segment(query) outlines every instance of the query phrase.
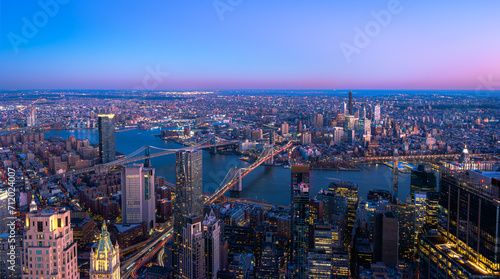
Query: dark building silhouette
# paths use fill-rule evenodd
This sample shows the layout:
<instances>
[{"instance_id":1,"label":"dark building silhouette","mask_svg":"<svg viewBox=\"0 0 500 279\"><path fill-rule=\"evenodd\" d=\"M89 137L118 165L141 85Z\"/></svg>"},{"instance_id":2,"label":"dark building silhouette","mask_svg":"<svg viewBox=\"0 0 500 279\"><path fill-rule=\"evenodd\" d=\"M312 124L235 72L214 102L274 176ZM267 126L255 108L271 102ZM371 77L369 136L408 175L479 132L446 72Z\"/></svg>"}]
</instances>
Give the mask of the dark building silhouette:
<instances>
[{"instance_id":1,"label":"dark building silhouette","mask_svg":"<svg viewBox=\"0 0 500 279\"><path fill-rule=\"evenodd\" d=\"M116 153L115 146L115 131L114 114L103 114L98 116L99 143L99 155L102 163L106 163L111 162L115 160Z\"/></svg>"}]
</instances>

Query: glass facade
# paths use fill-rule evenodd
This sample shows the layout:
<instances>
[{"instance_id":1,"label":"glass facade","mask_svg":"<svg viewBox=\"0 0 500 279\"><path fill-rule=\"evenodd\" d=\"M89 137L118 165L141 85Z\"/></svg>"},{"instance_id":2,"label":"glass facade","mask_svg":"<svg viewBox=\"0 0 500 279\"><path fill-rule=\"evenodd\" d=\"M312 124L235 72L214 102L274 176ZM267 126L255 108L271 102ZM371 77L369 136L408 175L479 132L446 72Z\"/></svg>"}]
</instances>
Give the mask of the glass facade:
<instances>
[{"instance_id":1,"label":"glass facade","mask_svg":"<svg viewBox=\"0 0 500 279\"><path fill-rule=\"evenodd\" d=\"M102 163L106 163L111 162L115 160L116 153L115 148L115 128L114 117L113 113L108 115L98 115L99 144L99 155Z\"/></svg>"}]
</instances>

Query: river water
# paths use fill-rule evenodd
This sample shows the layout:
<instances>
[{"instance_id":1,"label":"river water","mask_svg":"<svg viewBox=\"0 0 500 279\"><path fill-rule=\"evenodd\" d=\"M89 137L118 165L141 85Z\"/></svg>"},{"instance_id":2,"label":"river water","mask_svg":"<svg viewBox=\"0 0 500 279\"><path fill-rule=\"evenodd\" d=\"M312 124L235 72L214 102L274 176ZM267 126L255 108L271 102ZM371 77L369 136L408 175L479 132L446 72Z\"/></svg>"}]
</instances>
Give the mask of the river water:
<instances>
[{"instance_id":1,"label":"river water","mask_svg":"<svg viewBox=\"0 0 500 279\"><path fill-rule=\"evenodd\" d=\"M259 166L243 179L243 190L239 197L257 199L283 205L290 205L290 198L291 170L278 166ZM383 164L363 166L361 171L311 170L310 183L311 196L315 196L319 190L328 188L329 183L336 179L351 181L359 185L359 192L360 198L366 199L366 195L370 189L381 189L390 190L392 186L392 169ZM244 167L250 164L240 160L237 155L222 155L203 152L203 176L204 192L214 192L225 176L230 168L234 166ZM178 144L165 141L153 135L160 134L159 130L132 130L116 133L116 150L126 155L131 153L146 145L167 149L173 149L183 147ZM157 175L165 177L167 181L175 183L175 154L153 158L151 162L156 171ZM83 129L81 130L53 130L45 132L45 137L61 137L66 139L71 135L79 139L88 139L91 144L98 144L98 129ZM404 201L410 192L410 175L406 173L399 173L399 198ZM151 148L151 153L157 152Z\"/></svg>"}]
</instances>

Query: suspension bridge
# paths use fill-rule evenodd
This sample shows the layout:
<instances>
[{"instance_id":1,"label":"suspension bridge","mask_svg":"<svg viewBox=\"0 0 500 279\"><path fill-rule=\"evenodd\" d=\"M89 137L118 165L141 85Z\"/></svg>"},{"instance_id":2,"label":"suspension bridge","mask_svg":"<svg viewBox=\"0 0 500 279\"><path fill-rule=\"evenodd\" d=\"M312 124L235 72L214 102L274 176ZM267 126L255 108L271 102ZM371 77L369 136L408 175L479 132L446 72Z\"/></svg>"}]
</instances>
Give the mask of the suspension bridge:
<instances>
[{"instance_id":1,"label":"suspension bridge","mask_svg":"<svg viewBox=\"0 0 500 279\"><path fill-rule=\"evenodd\" d=\"M100 164L90 167L58 173L47 177L43 177L44 180L48 180L60 177L64 175L68 176L71 175L76 175L91 172L107 172L109 168L116 166L144 160L148 164L150 159L176 153L177 152L183 150L190 150L210 148L216 148L220 146L234 145L240 142L237 140L225 140L218 137L211 137L204 140L195 145L177 149L166 149L147 145L142 147L126 156L120 158L114 161L108 163ZM160 151L152 154L151 149ZM138 155L144 152L144 156L138 156Z\"/></svg>"},{"instance_id":2,"label":"suspension bridge","mask_svg":"<svg viewBox=\"0 0 500 279\"><path fill-rule=\"evenodd\" d=\"M238 168L234 167L230 169L223 181L219 187L214 194L205 201L205 204L210 204L215 202L219 198L223 195L229 190L240 191L242 190L242 179L257 167L264 163L272 163L273 157L277 154L291 147L294 144L290 141L283 146L274 147L276 146L270 145L266 146L260 155L255 162L251 165L245 168Z\"/></svg>"}]
</instances>

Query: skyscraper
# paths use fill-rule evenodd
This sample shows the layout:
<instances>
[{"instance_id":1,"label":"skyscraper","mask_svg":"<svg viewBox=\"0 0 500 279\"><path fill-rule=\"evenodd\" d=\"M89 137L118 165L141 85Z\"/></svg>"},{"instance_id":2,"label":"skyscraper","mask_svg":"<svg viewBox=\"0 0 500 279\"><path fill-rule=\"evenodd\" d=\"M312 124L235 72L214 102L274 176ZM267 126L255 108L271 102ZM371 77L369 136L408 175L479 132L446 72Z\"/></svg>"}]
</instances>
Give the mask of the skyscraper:
<instances>
[{"instance_id":1,"label":"skyscraper","mask_svg":"<svg viewBox=\"0 0 500 279\"><path fill-rule=\"evenodd\" d=\"M182 235L185 225L184 218L194 214L200 216L203 214L202 187L202 151L200 150L191 151L181 150L176 153L176 187L175 194L173 198L174 234L174 246L173 257L174 271L177 275L179 272L179 260L180 247L182 244Z\"/></svg>"},{"instance_id":2,"label":"skyscraper","mask_svg":"<svg viewBox=\"0 0 500 279\"><path fill-rule=\"evenodd\" d=\"M211 214L205 216L203 223L203 234L205 253L205 257L206 279L217 279L217 273L220 268L220 229L221 222L216 217L212 209Z\"/></svg>"},{"instance_id":3,"label":"skyscraper","mask_svg":"<svg viewBox=\"0 0 500 279\"><path fill-rule=\"evenodd\" d=\"M90 254L90 279L120 279L120 270L119 247L117 243L114 247L111 241L110 236L105 223L103 223L97 249L94 252L93 248Z\"/></svg>"},{"instance_id":4,"label":"skyscraper","mask_svg":"<svg viewBox=\"0 0 500 279\"><path fill-rule=\"evenodd\" d=\"M205 255L203 234L202 221L201 216L195 215L186 216L186 224L183 229L182 238L182 244L180 247L180 252L178 256L180 257L179 266L179 277L183 279L205 279Z\"/></svg>"},{"instance_id":5,"label":"skyscraper","mask_svg":"<svg viewBox=\"0 0 500 279\"><path fill-rule=\"evenodd\" d=\"M36 126L36 111L37 110L33 109L31 111L30 109L30 114L27 118L27 126L29 127Z\"/></svg>"},{"instance_id":6,"label":"skyscraper","mask_svg":"<svg viewBox=\"0 0 500 279\"><path fill-rule=\"evenodd\" d=\"M349 94L349 98L348 111L349 115L353 115L354 114L353 111L353 104L352 95L352 91L350 91Z\"/></svg>"},{"instance_id":7,"label":"skyscraper","mask_svg":"<svg viewBox=\"0 0 500 279\"><path fill-rule=\"evenodd\" d=\"M358 199L359 187L357 184L347 181L343 181L339 180L330 183L329 187L329 191L334 193L340 196L347 197L348 202L347 207L347 228L344 246L347 248L351 244L352 238L352 231L356 217L356 214L358 206Z\"/></svg>"},{"instance_id":8,"label":"skyscraper","mask_svg":"<svg viewBox=\"0 0 500 279\"><path fill-rule=\"evenodd\" d=\"M42 210L28 213L26 216L24 249L22 279L41 278L54 278L58 279L67 278L80 278L77 261L77 244L73 239L73 232L70 222L70 211L65 209L59 209L47 208Z\"/></svg>"},{"instance_id":9,"label":"skyscraper","mask_svg":"<svg viewBox=\"0 0 500 279\"><path fill-rule=\"evenodd\" d=\"M267 231L264 242L262 246L260 264L258 268L257 274L257 278L266 279L273 279L279 277L278 272L278 261L276 245L275 245L272 232Z\"/></svg>"},{"instance_id":10,"label":"skyscraper","mask_svg":"<svg viewBox=\"0 0 500 279\"><path fill-rule=\"evenodd\" d=\"M374 122L374 124L380 124L381 114L381 110L380 105L375 105L374 110L373 118Z\"/></svg>"},{"instance_id":11,"label":"skyscraper","mask_svg":"<svg viewBox=\"0 0 500 279\"><path fill-rule=\"evenodd\" d=\"M399 230L398 219L392 211L381 213L375 213L375 219L374 242L375 261L382 261L388 266L395 267L398 263L398 248L399 240L398 242Z\"/></svg>"},{"instance_id":12,"label":"skyscraper","mask_svg":"<svg viewBox=\"0 0 500 279\"><path fill-rule=\"evenodd\" d=\"M411 170L411 181L410 185L411 185L410 191L412 196L413 201L415 197L415 192L420 191L425 191L423 192L429 191L433 192L437 191L437 173L432 171L430 164L419 164L416 170Z\"/></svg>"},{"instance_id":13,"label":"skyscraper","mask_svg":"<svg viewBox=\"0 0 500 279\"><path fill-rule=\"evenodd\" d=\"M98 116L99 143L99 155L102 163L106 163L111 162L115 160L115 131L114 114L103 114Z\"/></svg>"},{"instance_id":14,"label":"skyscraper","mask_svg":"<svg viewBox=\"0 0 500 279\"><path fill-rule=\"evenodd\" d=\"M122 219L124 224L139 224L146 223L148 230L154 229L156 224L154 183L155 169L143 167L143 164L134 164L131 166L127 166L122 173L121 181L122 187Z\"/></svg>"},{"instance_id":15,"label":"skyscraper","mask_svg":"<svg viewBox=\"0 0 500 279\"><path fill-rule=\"evenodd\" d=\"M471 162L471 164L455 163L443 163L440 168L439 197L439 206L443 208L438 224L438 235L433 234L422 237L420 244L421 274L427 278L434 278L441 274L448 274L452 277L475 278L497 278L500 274L500 205L499 201L500 173L496 171L498 167L493 167L490 160L486 162ZM480 166L481 171L473 169Z\"/></svg>"},{"instance_id":16,"label":"skyscraper","mask_svg":"<svg viewBox=\"0 0 500 279\"><path fill-rule=\"evenodd\" d=\"M396 149L394 150L393 159L393 184L393 202L396 203L398 199L398 177L399 169L398 171L399 163L399 159L398 150Z\"/></svg>"},{"instance_id":17,"label":"skyscraper","mask_svg":"<svg viewBox=\"0 0 500 279\"><path fill-rule=\"evenodd\" d=\"M282 123L281 130L281 134L284 135L288 134L289 132L289 124L287 123Z\"/></svg>"},{"instance_id":18,"label":"skyscraper","mask_svg":"<svg viewBox=\"0 0 500 279\"><path fill-rule=\"evenodd\" d=\"M298 278L300 279L308 277L307 262L309 243L309 165L293 165L291 169L292 175L292 212L293 240L292 244L293 250L293 264Z\"/></svg>"}]
</instances>

